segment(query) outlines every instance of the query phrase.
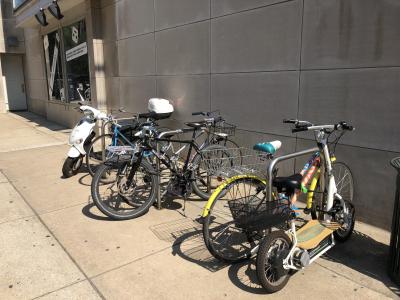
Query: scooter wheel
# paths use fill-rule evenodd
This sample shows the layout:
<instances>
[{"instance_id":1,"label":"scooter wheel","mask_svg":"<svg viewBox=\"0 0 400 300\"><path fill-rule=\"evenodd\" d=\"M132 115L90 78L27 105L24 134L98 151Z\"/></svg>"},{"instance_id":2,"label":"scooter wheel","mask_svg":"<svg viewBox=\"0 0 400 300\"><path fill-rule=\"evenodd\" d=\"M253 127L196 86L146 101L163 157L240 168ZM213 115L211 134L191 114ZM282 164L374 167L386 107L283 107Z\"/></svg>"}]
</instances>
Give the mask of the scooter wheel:
<instances>
[{"instance_id":1,"label":"scooter wheel","mask_svg":"<svg viewBox=\"0 0 400 300\"><path fill-rule=\"evenodd\" d=\"M77 157L67 157L63 165L62 169L63 177L66 178L72 177L78 173L83 161L83 157L81 156Z\"/></svg>"},{"instance_id":2,"label":"scooter wheel","mask_svg":"<svg viewBox=\"0 0 400 300\"><path fill-rule=\"evenodd\" d=\"M268 234L260 244L257 256L256 267L257 275L260 283L265 290L269 293L274 293L282 289L287 283L290 277L289 271L283 268L283 261L289 253L291 246L291 241L286 233L282 229Z\"/></svg>"}]
</instances>

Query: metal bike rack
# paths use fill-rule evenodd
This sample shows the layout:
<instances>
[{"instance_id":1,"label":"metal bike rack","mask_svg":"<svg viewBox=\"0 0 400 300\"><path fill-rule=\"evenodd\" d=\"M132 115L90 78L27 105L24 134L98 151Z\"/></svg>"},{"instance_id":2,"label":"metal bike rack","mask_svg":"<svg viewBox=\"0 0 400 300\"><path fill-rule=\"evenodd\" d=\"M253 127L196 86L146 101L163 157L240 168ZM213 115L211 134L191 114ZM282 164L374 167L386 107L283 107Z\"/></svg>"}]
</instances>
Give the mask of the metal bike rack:
<instances>
[{"instance_id":1,"label":"metal bike rack","mask_svg":"<svg viewBox=\"0 0 400 300\"><path fill-rule=\"evenodd\" d=\"M160 190L161 182L160 162L160 161L157 157L156 162L157 182L157 187L156 185L157 193L156 191L157 201L157 209L161 210L162 209L161 202L161 188ZM159 139L161 139L164 135L173 133L176 134L182 133L185 132L181 129L177 129L179 130L165 131L161 133L156 137ZM160 145L157 141L156 145L157 153L160 153Z\"/></svg>"},{"instance_id":2,"label":"metal bike rack","mask_svg":"<svg viewBox=\"0 0 400 300\"><path fill-rule=\"evenodd\" d=\"M100 135L102 136L101 142L102 154L102 161L105 161L105 134L106 130L105 129L107 124L111 123L111 121L109 120L107 121L103 121L102 123Z\"/></svg>"},{"instance_id":3,"label":"metal bike rack","mask_svg":"<svg viewBox=\"0 0 400 300\"><path fill-rule=\"evenodd\" d=\"M273 172L275 168L276 165L280 162L294 158L308 154L313 153L320 151L321 150L317 147L313 147L315 148L312 148L296 152L278 157L272 160L268 168L268 201L272 201L272 190Z\"/></svg>"},{"instance_id":4,"label":"metal bike rack","mask_svg":"<svg viewBox=\"0 0 400 300\"><path fill-rule=\"evenodd\" d=\"M160 161L157 157L156 161L156 165L157 181L156 187L157 189L157 209L160 210L162 209L161 204L161 187L160 189L161 182L160 165ZM161 152L160 151L160 147L159 143L156 143L157 153Z\"/></svg>"}]
</instances>

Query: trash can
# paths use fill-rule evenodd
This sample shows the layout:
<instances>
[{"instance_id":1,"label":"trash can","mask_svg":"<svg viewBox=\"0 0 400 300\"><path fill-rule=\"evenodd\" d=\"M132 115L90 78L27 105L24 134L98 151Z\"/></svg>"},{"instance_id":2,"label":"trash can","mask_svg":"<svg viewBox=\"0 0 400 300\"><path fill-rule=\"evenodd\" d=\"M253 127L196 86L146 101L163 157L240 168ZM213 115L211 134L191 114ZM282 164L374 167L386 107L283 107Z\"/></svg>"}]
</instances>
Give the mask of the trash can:
<instances>
[{"instance_id":1,"label":"trash can","mask_svg":"<svg viewBox=\"0 0 400 300\"><path fill-rule=\"evenodd\" d=\"M390 278L397 284L400 285L400 157L397 157L391 160L391 165L397 170L396 187L395 200L394 204L392 221L391 234L390 244L389 263L388 269Z\"/></svg>"}]
</instances>

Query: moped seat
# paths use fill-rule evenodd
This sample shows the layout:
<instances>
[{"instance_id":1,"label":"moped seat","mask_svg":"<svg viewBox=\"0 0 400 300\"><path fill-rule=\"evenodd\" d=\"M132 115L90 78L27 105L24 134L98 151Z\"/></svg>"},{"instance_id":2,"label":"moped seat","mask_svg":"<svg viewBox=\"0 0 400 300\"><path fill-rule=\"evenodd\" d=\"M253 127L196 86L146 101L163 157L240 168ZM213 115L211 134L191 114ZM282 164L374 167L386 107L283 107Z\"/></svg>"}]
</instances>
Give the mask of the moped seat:
<instances>
[{"instance_id":1,"label":"moped seat","mask_svg":"<svg viewBox=\"0 0 400 300\"><path fill-rule=\"evenodd\" d=\"M273 185L277 188L279 192L289 192L290 194L294 193L295 189L300 189L301 187L301 182L303 178L304 177L300 174L296 174L286 177L277 177L273 179Z\"/></svg>"}]
</instances>

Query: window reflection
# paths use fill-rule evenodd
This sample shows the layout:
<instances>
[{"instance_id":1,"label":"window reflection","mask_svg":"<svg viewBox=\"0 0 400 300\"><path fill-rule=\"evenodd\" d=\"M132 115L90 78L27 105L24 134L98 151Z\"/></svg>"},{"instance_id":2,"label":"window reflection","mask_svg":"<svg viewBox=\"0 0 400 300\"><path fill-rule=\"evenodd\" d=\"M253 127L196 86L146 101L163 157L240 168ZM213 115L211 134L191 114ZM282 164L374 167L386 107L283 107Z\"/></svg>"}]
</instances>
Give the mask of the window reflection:
<instances>
[{"instance_id":1,"label":"window reflection","mask_svg":"<svg viewBox=\"0 0 400 300\"><path fill-rule=\"evenodd\" d=\"M87 45L85 20L80 21L48 34L44 36L44 44L49 92L49 96L50 100L59 100L68 102L75 101L90 101L91 95L90 85L89 66L88 52Z\"/></svg>"},{"instance_id":2,"label":"window reflection","mask_svg":"<svg viewBox=\"0 0 400 300\"><path fill-rule=\"evenodd\" d=\"M65 92L63 78L63 73L61 55L61 40L59 32L55 31L48 34L44 37L44 44L46 63L47 74L49 93L50 100L58 100L65 101Z\"/></svg>"},{"instance_id":3,"label":"window reflection","mask_svg":"<svg viewBox=\"0 0 400 300\"><path fill-rule=\"evenodd\" d=\"M79 100L90 100L90 82L89 77L88 54L86 38L86 30L85 23L83 20L63 28L63 35L66 63L66 73L68 85L68 97L70 101Z\"/></svg>"}]
</instances>

